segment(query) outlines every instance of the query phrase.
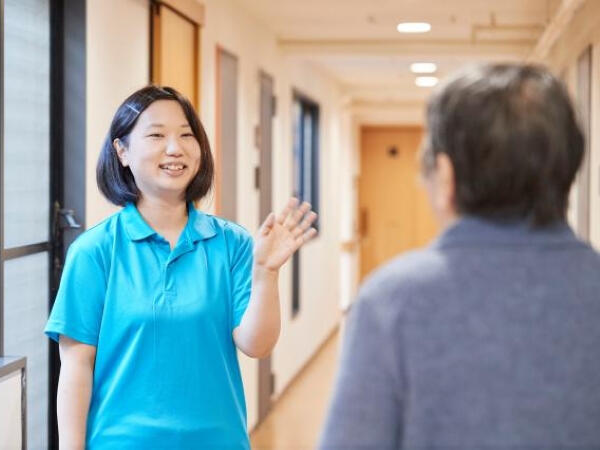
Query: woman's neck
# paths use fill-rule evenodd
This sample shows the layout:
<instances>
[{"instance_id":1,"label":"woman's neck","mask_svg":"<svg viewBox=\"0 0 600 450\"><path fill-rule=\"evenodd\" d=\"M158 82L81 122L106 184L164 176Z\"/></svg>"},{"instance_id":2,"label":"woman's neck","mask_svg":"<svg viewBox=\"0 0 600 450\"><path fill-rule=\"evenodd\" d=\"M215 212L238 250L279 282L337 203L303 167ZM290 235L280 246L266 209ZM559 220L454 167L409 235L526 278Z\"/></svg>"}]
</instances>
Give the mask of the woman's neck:
<instances>
[{"instance_id":1,"label":"woman's neck","mask_svg":"<svg viewBox=\"0 0 600 450\"><path fill-rule=\"evenodd\" d=\"M137 208L139 212L149 225L156 231L163 235L172 234L173 231L181 231L185 226L187 222L187 205L185 201L180 200L172 201L147 197L142 197L137 203Z\"/></svg>"}]
</instances>

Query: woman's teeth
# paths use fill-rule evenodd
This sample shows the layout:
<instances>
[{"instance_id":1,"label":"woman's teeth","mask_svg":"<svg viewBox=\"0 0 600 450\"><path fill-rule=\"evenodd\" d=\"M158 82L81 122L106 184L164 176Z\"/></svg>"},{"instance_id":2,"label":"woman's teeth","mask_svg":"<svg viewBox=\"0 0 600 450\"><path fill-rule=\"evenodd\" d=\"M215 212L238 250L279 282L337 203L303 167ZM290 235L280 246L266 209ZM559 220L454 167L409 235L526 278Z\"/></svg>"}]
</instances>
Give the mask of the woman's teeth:
<instances>
[{"instance_id":1,"label":"woman's teeth","mask_svg":"<svg viewBox=\"0 0 600 450\"><path fill-rule=\"evenodd\" d=\"M166 165L163 165L159 166L163 169L174 170L183 170L185 166L180 164L170 164Z\"/></svg>"}]
</instances>

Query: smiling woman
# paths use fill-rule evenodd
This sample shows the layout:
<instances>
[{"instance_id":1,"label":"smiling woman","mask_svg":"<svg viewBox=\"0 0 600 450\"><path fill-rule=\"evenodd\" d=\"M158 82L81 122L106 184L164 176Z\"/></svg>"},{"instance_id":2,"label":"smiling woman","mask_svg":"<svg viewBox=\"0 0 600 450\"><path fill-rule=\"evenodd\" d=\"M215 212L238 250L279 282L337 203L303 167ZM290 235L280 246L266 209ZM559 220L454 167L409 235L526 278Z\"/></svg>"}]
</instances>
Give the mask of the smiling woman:
<instances>
[{"instance_id":1,"label":"smiling woman","mask_svg":"<svg viewBox=\"0 0 600 450\"><path fill-rule=\"evenodd\" d=\"M97 182L102 193L113 203L123 206L128 202L137 202L140 198L140 184L150 181L147 176L154 176L160 165L189 163L192 159L198 164L202 161L201 170L187 170L187 176L180 181L186 181L185 201L197 201L208 193L212 185L214 173L214 165L209 143L205 131L190 102L175 90L168 87L149 86L136 92L126 99L117 111L102 149L97 168ZM152 192L159 186L151 186ZM148 173L144 170L154 170Z\"/></svg>"},{"instance_id":2,"label":"smiling woman","mask_svg":"<svg viewBox=\"0 0 600 450\"><path fill-rule=\"evenodd\" d=\"M45 331L49 337L60 342L61 364L57 404L60 440L64 448L249 448L243 387L237 356L237 349L254 358L268 355L278 339L280 328L278 285L279 268L317 232L311 226L316 217L308 205L292 198L280 214L270 214L253 240L240 225L197 211L193 202L205 196L212 189L213 159L204 130L190 102L172 88L151 86L135 92L118 108L103 147L97 170L98 186L108 199L125 208L81 235L69 249L57 298Z\"/></svg>"}]
</instances>

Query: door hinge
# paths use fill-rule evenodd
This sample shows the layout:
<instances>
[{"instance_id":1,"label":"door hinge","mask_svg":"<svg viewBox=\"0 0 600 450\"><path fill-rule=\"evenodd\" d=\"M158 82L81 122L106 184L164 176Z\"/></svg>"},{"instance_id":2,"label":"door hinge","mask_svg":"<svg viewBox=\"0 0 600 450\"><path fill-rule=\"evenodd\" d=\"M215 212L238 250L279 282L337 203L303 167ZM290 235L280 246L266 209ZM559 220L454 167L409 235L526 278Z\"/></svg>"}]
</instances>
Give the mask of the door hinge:
<instances>
[{"instance_id":1,"label":"door hinge","mask_svg":"<svg viewBox=\"0 0 600 450\"><path fill-rule=\"evenodd\" d=\"M255 166L254 173L254 181L255 189L260 189L260 168L259 166Z\"/></svg>"},{"instance_id":2,"label":"door hinge","mask_svg":"<svg viewBox=\"0 0 600 450\"><path fill-rule=\"evenodd\" d=\"M260 150L261 148L261 129L260 125L256 125L254 128L254 143L256 148Z\"/></svg>"},{"instance_id":3,"label":"door hinge","mask_svg":"<svg viewBox=\"0 0 600 450\"><path fill-rule=\"evenodd\" d=\"M270 395L273 395L275 392L275 380L276 378L274 373L272 372L271 371L270 378Z\"/></svg>"},{"instance_id":4,"label":"door hinge","mask_svg":"<svg viewBox=\"0 0 600 450\"><path fill-rule=\"evenodd\" d=\"M276 96L273 95L271 98L271 104L272 102L271 108L272 106L272 110L271 112L273 117L276 116L277 110L277 100Z\"/></svg>"}]
</instances>

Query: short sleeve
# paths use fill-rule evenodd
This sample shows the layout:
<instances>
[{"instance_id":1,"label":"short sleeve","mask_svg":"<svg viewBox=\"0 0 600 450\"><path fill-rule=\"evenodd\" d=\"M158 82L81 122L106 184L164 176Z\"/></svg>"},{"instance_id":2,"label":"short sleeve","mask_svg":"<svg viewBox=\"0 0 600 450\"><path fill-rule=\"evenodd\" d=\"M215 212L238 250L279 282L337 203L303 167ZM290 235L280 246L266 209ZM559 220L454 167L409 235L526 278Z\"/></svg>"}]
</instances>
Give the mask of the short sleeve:
<instances>
[{"instance_id":1,"label":"short sleeve","mask_svg":"<svg viewBox=\"0 0 600 450\"><path fill-rule=\"evenodd\" d=\"M57 296L48 321L44 331L46 335L57 342L61 334L86 344L96 346L98 339L106 289L106 275L100 256L95 254L94 250L83 248L75 243L69 248Z\"/></svg>"},{"instance_id":2,"label":"short sleeve","mask_svg":"<svg viewBox=\"0 0 600 450\"><path fill-rule=\"evenodd\" d=\"M253 256L253 240L249 233L240 227L236 227L235 232L235 245L231 269L232 281L232 321L232 329L235 329L240 323L248 305L251 293Z\"/></svg>"}]
</instances>

